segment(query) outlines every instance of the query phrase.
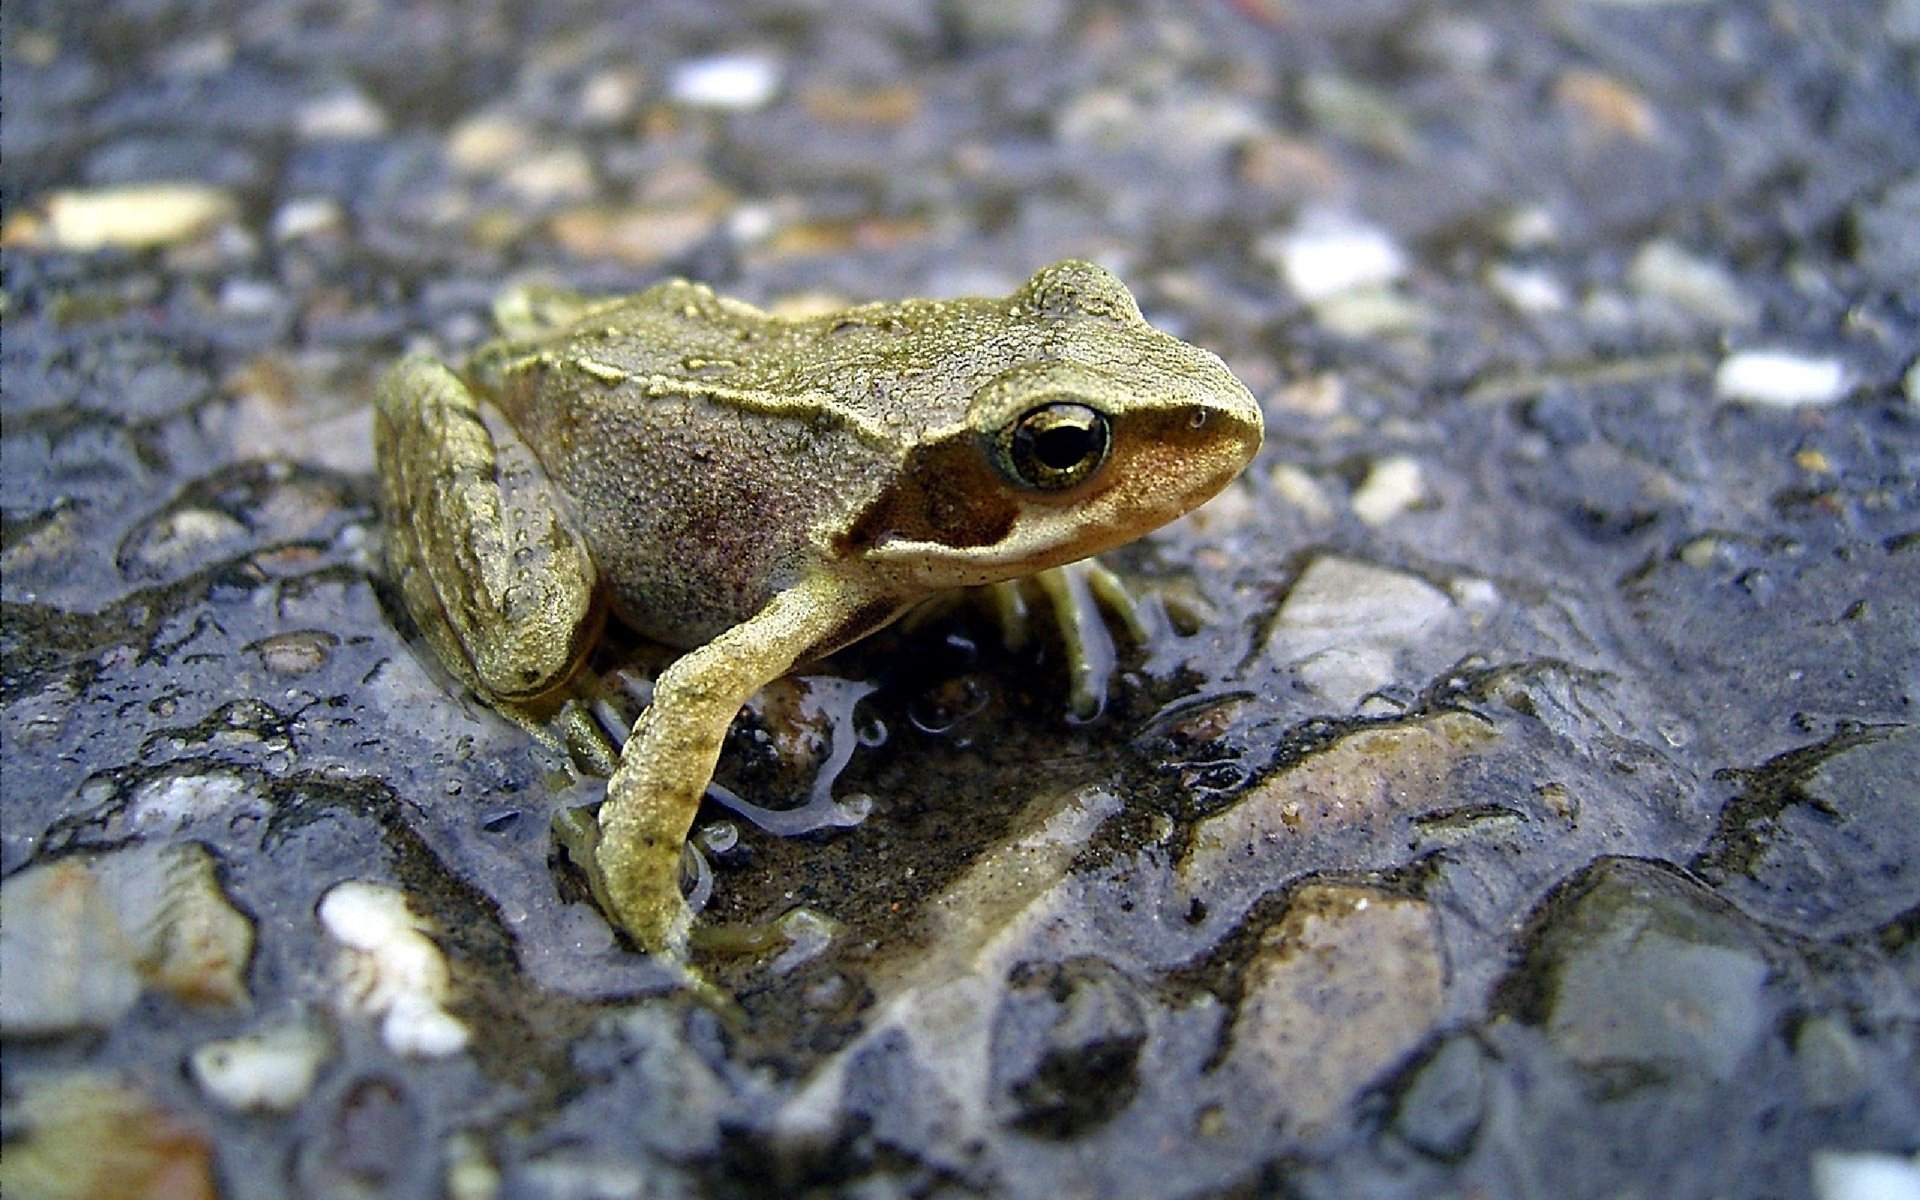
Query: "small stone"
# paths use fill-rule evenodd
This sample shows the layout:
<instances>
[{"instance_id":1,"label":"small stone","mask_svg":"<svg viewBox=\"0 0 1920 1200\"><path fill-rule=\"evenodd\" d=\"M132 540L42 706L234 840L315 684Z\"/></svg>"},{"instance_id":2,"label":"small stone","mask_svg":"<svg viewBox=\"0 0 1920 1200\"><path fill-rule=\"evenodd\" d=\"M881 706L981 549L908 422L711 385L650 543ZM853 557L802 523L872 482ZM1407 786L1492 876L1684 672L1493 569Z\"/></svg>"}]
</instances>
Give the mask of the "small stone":
<instances>
[{"instance_id":1,"label":"small stone","mask_svg":"<svg viewBox=\"0 0 1920 1200\"><path fill-rule=\"evenodd\" d=\"M1338 884L1311 884L1298 889L1279 921L1265 933L1245 970L1246 988L1232 1027L1232 1060L1248 1070L1290 1126L1309 1137L1326 1131L1364 1088L1418 1044L1443 1015L1445 971L1437 923L1426 902L1373 888Z\"/></svg>"},{"instance_id":2,"label":"small stone","mask_svg":"<svg viewBox=\"0 0 1920 1200\"><path fill-rule=\"evenodd\" d=\"M239 1037L206 1043L193 1052L188 1062L196 1083L209 1097L228 1109L249 1112L289 1112L299 1107L311 1090L319 1070L332 1051L326 1035L305 1024L295 1022Z\"/></svg>"},{"instance_id":3,"label":"small stone","mask_svg":"<svg viewBox=\"0 0 1920 1200\"><path fill-rule=\"evenodd\" d=\"M247 537L247 527L234 517L215 509L193 507L175 510L154 523L138 528L118 557L126 567L157 575L188 565L217 547L234 545Z\"/></svg>"},{"instance_id":4,"label":"small stone","mask_svg":"<svg viewBox=\"0 0 1920 1200\"><path fill-rule=\"evenodd\" d=\"M1602 860L1550 902L1550 919L1524 969L1538 999L1533 1011L1553 1043L1572 1061L1597 1069L1654 1071L1677 1078L1730 1080L1774 1019L1765 995L1771 969L1741 917L1720 907L1703 887L1669 869L1638 860Z\"/></svg>"},{"instance_id":5,"label":"small stone","mask_svg":"<svg viewBox=\"0 0 1920 1200\"><path fill-rule=\"evenodd\" d=\"M1603 134L1643 143L1651 141L1658 131L1658 120L1644 96L1620 79L1591 70L1573 69L1563 73L1554 83L1554 97L1557 102L1575 112L1593 129Z\"/></svg>"},{"instance_id":6,"label":"small stone","mask_svg":"<svg viewBox=\"0 0 1920 1200\"><path fill-rule=\"evenodd\" d=\"M1920 359L1916 359L1905 373L1903 380L1903 389L1907 400L1911 405L1920 406Z\"/></svg>"},{"instance_id":7,"label":"small stone","mask_svg":"<svg viewBox=\"0 0 1920 1200\"><path fill-rule=\"evenodd\" d=\"M345 212L334 199L322 197L307 197L288 201L277 210L272 221L271 231L274 240L285 243L302 241L342 230L346 223Z\"/></svg>"},{"instance_id":8,"label":"small stone","mask_svg":"<svg viewBox=\"0 0 1920 1200\"><path fill-rule=\"evenodd\" d=\"M1312 123L1379 155L1395 159L1409 159L1419 142L1408 114L1387 92L1344 74L1327 71L1311 72L1300 86L1300 102Z\"/></svg>"},{"instance_id":9,"label":"small stone","mask_svg":"<svg viewBox=\"0 0 1920 1200\"><path fill-rule=\"evenodd\" d=\"M210 772L202 774L177 775L149 781L136 790L125 815L131 827L144 834L175 832L195 822L244 809L265 810L265 800L238 776L227 772Z\"/></svg>"},{"instance_id":10,"label":"small stone","mask_svg":"<svg viewBox=\"0 0 1920 1200\"><path fill-rule=\"evenodd\" d=\"M651 207L623 208L585 207L556 214L548 228L561 247L576 257L588 260L612 260L635 266L649 266L682 255L712 235L721 222L722 212L706 206L665 208Z\"/></svg>"},{"instance_id":11,"label":"small stone","mask_svg":"<svg viewBox=\"0 0 1920 1200\"><path fill-rule=\"evenodd\" d=\"M296 129L300 137L309 140L359 140L380 137L387 132L388 122L385 112L373 101L358 89L340 88L301 105L296 115Z\"/></svg>"},{"instance_id":12,"label":"small stone","mask_svg":"<svg viewBox=\"0 0 1920 1200\"><path fill-rule=\"evenodd\" d=\"M629 116L634 110L640 97L642 80L638 73L628 69L602 70L589 78L580 91L577 110L580 120L591 125L613 125Z\"/></svg>"},{"instance_id":13,"label":"small stone","mask_svg":"<svg viewBox=\"0 0 1920 1200\"><path fill-rule=\"evenodd\" d=\"M1353 290L1378 287L1399 279L1407 269L1406 256L1398 244L1387 232L1341 215L1322 213L1308 218L1291 231L1262 238L1257 251L1278 267L1284 280L1296 295L1311 305Z\"/></svg>"},{"instance_id":14,"label":"small stone","mask_svg":"<svg viewBox=\"0 0 1920 1200\"><path fill-rule=\"evenodd\" d=\"M1259 783L1224 810L1204 819L1194 831L1191 851L1178 868L1183 892L1205 898L1229 890L1242 874L1257 884L1274 841L1353 827L1377 832L1382 843L1387 829L1455 801L1450 784L1455 768L1481 752L1496 737L1493 728L1481 718L1449 712L1406 723L1358 730Z\"/></svg>"},{"instance_id":15,"label":"small stone","mask_svg":"<svg viewBox=\"0 0 1920 1200\"><path fill-rule=\"evenodd\" d=\"M1673 243L1662 240L1645 244L1636 254L1628 270L1628 282L1636 291L1665 299L1689 313L1722 326L1735 327L1750 325L1759 317L1759 306L1743 292L1731 272L1720 263L1689 253Z\"/></svg>"},{"instance_id":16,"label":"small stone","mask_svg":"<svg viewBox=\"0 0 1920 1200\"><path fill-rule=\"evenodd\" d=\"M392 888L350 880L335 886L321 899L318 914L325 931L348 950L342 961L342 1010L381 1018L381 1038L394 1053L424 1058L443 1057L462 1051L469 1037L468 1029L442 1007L451 988L446 958L426 934L403 894Z\"/></svg>"},{"instance_id":17,"label":"small stone","mask_svg":"<svg viewBox=\"0 0 1920 1200\"><path fill-rule=\"evenodd\" d=\"M674 101L691 106L729 111L749 111L762 108L772 100L781 86L783 70L781 62L768 53L737 53L687 61L677 64L668 76L667 93Z\"/></svg>"},{"instance_id":18,"label":"small stone","mask_svg":"<svg viewBox=\"0 0 1920 1200\"><path fill-rule=\"evenodd\" d=\"M1715 392L1722 399L1775 408L1824 407L1839 403L1850 387L1846 366L1838 359L1809 356L1785 350L1767 349L1736 352L1723 360L1715 374Z\"/></svg>"},{"instance_id":19,"label":"small stone","mask_svg":"<svg viewBox=\"0 0 1920 1200\"><path fill-rule=\"evenodd\" d=\"M213 1149L204 1133L162 1109L140 1091L107 1076L87 1074L17 1079L9 1068L6 1152L0 1159L0 1194L15 1200L217 1200Z\"/></svg>"},{"instance_id":20,"label":"small stone","mask_svg":"<svg viewBox=\"0 0 1920 1200\"><path fill-rule=\"evenodd\" d=\"M1388 287L1379 286L1357 288L1339 292L1314 304L1313 313L1320 325L1337 335L1357 339L1418 332L1430 326L1434 316L1429 307Z\"/></svg>"},{"instance_id":21,"label":"small stone","mask_svg":"<svg viewBox=\"0 0 1920 1200\"><path fill-rule=\"evenodd\" d=\"M1350 501L1353 510L1363 523L1377 527L1421 505L1428 497L1423 471L1418 460L1405 456L1395 456L1376 461Z\"/></svg>"},{"instance_id":22,"label":"small stone","mask_svg":"<svg viewBox=\"0 0 1920 1200\"><path fill-rule=\"evenodd\" d=\"M1496 263L1487 270L1487 283L1501 300L1516 312L1526 315L1543 315L1563 312L1571 307L1571 299L1564 285L1550 272L1543 268L1525 267L1508 263Z\"/></svg>"},{"instance_id":23,"label":"small stone","mask_svg":"<svg viewBox=\"0 0 1920 1200\"><path fill-rule=\"evenodd\" d=\"M481 114L466 119L454 127L446 139L447 160L457 169L473 173L485 173L499 170L518 160L533 156L534 131L520 119L498 114Z\"/></svg>"},{"instance_id":24,"label":"small stone","mask_svg":"<svg viewBox=\"0 0 1920 1200\"><path fill-rule=\"evenodd\" d=\"M1920 1155L1903 1157L1896 1154L1861 1151L1821 1149L1813 1153L1811 1163L1813 1190L1818 1200L1920 1200Z\"/></svg>"},{"instance_id":25,"label":"small stone","mask_svg":"<svg viewBox=\"0 0 1920 1200\"><path fill-rule=\"evenodd\" d=\"M520 200L532 207L589 199L597 189L595 168L592 161L583 149L577 146L563 146L510 164L501 176L501 183Z\"/></svg>"},{"instance_id":26,"label":"small stone","mask_svg":"<svg viewBox=\"0 0 1920 1200\"><path fill-rule=\"evenodd\" d=\"M1270 482L1276 495L1299 510L1310 519L1319 521L1330 520L1335 513L1333 502L1328 499L1324 491L1308 472L1294 464L1281 463L1274 468L1270 476Z\"/></svg>"},{"instance_id":27,"label":"small stone","mask_svg":"<svg viewBox=\"0 0 1920 1200\"><path fill-rule=\"evenodd\" d=\"M244 974L253 943L253 925L231 905L216 878L211 857L197 843L174 846L138 844L87 861L73 858L23 869L0 884L0 1031L8 1035L44 1035L113 1026L148 987L160 990L185 1003L227 1008L248 1002Z\"/></svg>"},{"instance_id":28,"label":"small stone","mask_svg":"<svg viewBox=\"0 0 1920 1200\"><path fill-rule=\"evenodd\" d=\"M249 647L259 656L263 666L272 674L282 677L296 677L317 671L327 664L339 640L337 636L324 631L307 630L272 636Z\"/></svg>"},{"instance_id":29,"label":"small stone","mask_svg":"<svg viewBox=\"0 0 1920 1200\"><path fill-rule=\"evenodd\" d=\"M1369 692L1394 680L1400 658L1409 652L1436 649L1445 626L1456 616L1455 606L1446 593L1415 576L1328 555L1314 561L1290 589L1269 633L1266 652L1273 661L1297 667L1310 687L1329 705L1348 710Z\"/></svg>"},{"instance_id":30,"label":"small stone","mask_svg":"<svg viewBox=\"0 0 1920 1200\"><path fill-rule=\"evenodd\" d=\"M53 248L82 251L106 248L151 249L190 241L235 216L238 207L226 191L189 184L154 184L80 191L58 191L47 198L45 238Z\"/></svg>"}]
</instances>

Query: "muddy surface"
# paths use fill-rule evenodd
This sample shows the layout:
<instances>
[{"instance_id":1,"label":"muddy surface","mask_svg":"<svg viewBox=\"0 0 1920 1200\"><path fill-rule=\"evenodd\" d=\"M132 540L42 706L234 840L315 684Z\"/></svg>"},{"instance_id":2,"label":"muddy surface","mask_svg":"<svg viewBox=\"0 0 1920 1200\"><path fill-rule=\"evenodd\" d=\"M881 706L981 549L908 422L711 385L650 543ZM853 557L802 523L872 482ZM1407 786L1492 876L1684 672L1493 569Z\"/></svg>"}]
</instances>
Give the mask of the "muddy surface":
<instances>
[{"instance_id":1,"label":"muddy surface","mask_svg":"<svg viewBox=\"0 0 1920 1200\"><path fill-rule=\"evenodd\" d=\"M0 947L7 1195L288 1197L1057 1196L1855 1196L1874 1177L1920 1187L1920 224L1920 5L1874 2L1241 3L319 5L10 4L0 38L2 900ZM1119 634L1120 672L1100 717L1072 717L1057 637L1009 650L986 617L963 608L891 630L766 693L736 724L719 779L764 814L710 802L698 825L716 928L789 920L776 945L702 960L723 1004L617 943L562 860L549 821L599 786L451 687L419 654L380 574L368 400L377 373L411 348L457 356L487 337L489 299L516 280L630 290L679 273L772 308L1008 290L1040 264L1071 255L1110 265L1156 323L1222 354L1266 408L1269 442L1247 475L1207 508L1111 559L1165 621L1143 645ZM615 639L595 664L641 675L658 657Z\"/></svg>"}]
</instances>

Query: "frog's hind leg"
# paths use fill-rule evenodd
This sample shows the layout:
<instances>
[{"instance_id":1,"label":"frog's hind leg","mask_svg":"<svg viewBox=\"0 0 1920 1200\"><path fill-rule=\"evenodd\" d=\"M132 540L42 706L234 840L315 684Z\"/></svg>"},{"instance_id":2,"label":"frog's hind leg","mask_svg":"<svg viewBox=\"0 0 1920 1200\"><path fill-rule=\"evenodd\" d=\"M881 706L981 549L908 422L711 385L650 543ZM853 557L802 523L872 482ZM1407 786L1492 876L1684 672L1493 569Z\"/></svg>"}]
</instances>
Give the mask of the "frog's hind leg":
<instances>
[{"instance_id":1,"label":"frog's hind leg","mask_svg":"<svg viewBox=\"0 0 1920 1200\"><path fill-rule=\"evenodd\" d=\"M459 377L436 361L415 356L401 362L382 380L375 403L375 441L386 521L388 564L408 611L443 664L492 706L530 728L543 728L561 714L569 684L603 619L592 562L534 457L503 423L490 426L475 395ZM562 723L561 740L575 740Z\"/></svg>"}]
</instances>

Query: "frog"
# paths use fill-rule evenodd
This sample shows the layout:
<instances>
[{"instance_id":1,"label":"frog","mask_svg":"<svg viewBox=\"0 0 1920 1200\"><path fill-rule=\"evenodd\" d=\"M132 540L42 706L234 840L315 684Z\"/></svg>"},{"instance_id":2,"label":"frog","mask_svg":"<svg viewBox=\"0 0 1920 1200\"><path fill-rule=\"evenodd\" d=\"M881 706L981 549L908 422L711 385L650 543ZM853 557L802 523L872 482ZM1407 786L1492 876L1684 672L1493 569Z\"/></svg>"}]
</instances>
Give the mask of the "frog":
<instances>
[{"instance_id":1,"label":"frog","mask_svg":"<svg viewBox=\"0 0 1920 1200\"><path fill-rule=\"evenodd\" d=\"M630 295L596 297L544 286L509 289L494 305L500 333L456 368L426 353L403 357L378 383L373 428L390 578L427 647L455 680L503 716L572 747L608 780L584 864L606 916L644 953L685 962L693 916L681 891L682 850L736 714L767 683L878 630L931 597L1072 570L1185 514L1224 489L1251 461L1264 438L1260 406L1219 357L1152 326L1118 277L1090 262L1067 259L1039 269L1007 296L873 302L818 315L779 316L681 278ZM617 750L594 728L586 657L610 619L677 652Z\"/></svg>"}]
</instances>

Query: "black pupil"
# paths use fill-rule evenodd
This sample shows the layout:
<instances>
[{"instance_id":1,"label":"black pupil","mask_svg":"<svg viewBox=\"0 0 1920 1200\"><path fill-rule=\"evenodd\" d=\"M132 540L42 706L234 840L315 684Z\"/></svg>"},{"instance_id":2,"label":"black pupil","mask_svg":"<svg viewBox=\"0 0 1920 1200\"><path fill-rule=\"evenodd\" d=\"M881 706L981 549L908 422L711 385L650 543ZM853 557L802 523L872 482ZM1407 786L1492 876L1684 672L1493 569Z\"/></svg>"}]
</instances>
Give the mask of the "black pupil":
<instances>
[{"instance_id":1,"label":"black pupil","mask_svg":"<svg viewBox=\"0 0 1920 1200\"><path fill-rule=\"evenodd\" d=\"M1095 449L1093 431L1085 426L1068 424L1049 427L1032 435L1033 456L1045 466L1054 470L1068 470L1086 459Z\"/></svg>"}]
</instances>

